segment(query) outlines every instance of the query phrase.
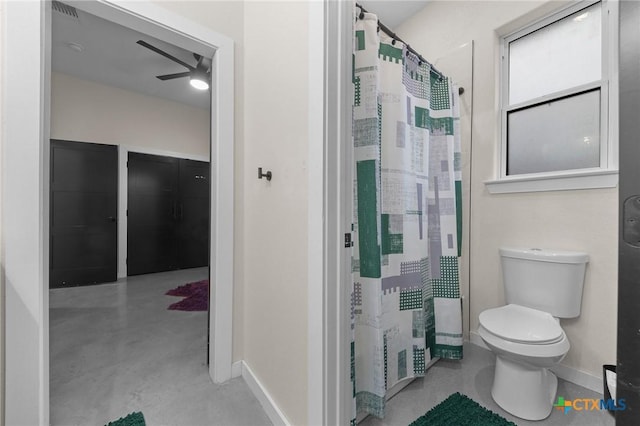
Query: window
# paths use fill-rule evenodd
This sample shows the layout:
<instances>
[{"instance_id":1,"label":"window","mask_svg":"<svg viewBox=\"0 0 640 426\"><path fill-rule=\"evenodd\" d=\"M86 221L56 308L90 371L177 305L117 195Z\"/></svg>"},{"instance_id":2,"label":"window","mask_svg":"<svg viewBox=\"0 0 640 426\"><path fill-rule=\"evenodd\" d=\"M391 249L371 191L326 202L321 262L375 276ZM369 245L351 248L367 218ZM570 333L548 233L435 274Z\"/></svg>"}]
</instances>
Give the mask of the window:
<instances>
[{"instance_id":1,"label":"window","mask_svg":"<svg viewBox=\"0 0 640 426\"><path fill-rule=\"evenodd\" d=\"M615 14L611 14L609 2L597 2L589 1L576 4L525 28L502 38L500 99L501 123L501 155L499 179L487 183L490 192L516 192L604 187L617 185L617 107L617 90L612 80L616 63L614 44Z\"/></svg>"}]
</instances>

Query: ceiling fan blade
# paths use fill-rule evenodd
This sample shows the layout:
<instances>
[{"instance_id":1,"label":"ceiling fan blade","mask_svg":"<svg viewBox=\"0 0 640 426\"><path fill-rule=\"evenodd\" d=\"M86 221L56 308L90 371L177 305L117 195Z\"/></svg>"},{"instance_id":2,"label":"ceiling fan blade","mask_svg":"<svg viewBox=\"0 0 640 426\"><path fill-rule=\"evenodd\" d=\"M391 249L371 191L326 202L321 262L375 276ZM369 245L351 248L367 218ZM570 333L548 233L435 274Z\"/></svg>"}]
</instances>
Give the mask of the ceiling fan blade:
<instances>
[{"instance_id":1,"label":"ceiling fan blade","mask_svg":"<svg viewBox=\"0 0 640 426\"><path fill-rule=\"evenodd\" d=\"M163 80L168 80L190 76L191 72L187 71L188 72L177 73L164 75L156 76L159 79L165 81Z\"/></svg>"},{"instance_id":2,"label":"ceiling fan blade","mask_svg":"<svg viewBox=\"0 0 640 426\"><path fill-rule=\"evenodd\" d=\"M185 67L190 70L196 69L192 66L169 54L146 42L142 40L138 40L136 43L153 51L179 64Z\"/></svg>"}]
</instances>

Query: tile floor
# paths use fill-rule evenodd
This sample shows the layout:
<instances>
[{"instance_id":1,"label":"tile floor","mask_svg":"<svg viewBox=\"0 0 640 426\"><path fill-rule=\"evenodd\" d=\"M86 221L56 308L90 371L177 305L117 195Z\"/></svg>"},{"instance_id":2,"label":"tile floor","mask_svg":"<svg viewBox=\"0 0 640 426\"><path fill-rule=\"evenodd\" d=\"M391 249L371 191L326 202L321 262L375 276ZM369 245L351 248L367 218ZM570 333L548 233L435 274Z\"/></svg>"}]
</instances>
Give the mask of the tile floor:
<instances>
[{"instance_id":1,"label":"tile floor","mask_svg":"<svg viewBox=\"0 0 640 426\"><path fill-rule=\"evenodd\" d=\"M490 351L470 343L466 343L464 349L464 359L460 361L440 360L429 369L425 377L414 381L387 403L387 411L384 421L370 416L361 423L362 426L407 425L455 392L463 393L488 409L519 425L545 426L550 425L577 425L581 426L614 425L614 417L604 411L571 411L566 414L554 409L549 417L543 421L534 422L522 420L507 413L494 402L491 396L491 387L494 373L495 357ZM601 399L602 395L563 380L559 380L558 393L567 399L584 398Z\"/></svg>"},{"instance_id":2,"label":"tile floor","mask_svg":"<svg viewBox=\"0 0 640 426\"><path fill-rule=\"evenodd\" d=\"M181 299L163 295L167 290L182 284L207 278L207 268L194 269L132 277L110 284L50 290L50 396L52 425L103 425L135 411L142 411L148 426L165 425L269 425L270 421L241 377L222 385L216 385L209 379L206 354L207 312L168 311L167 306Z\"/></svg>"}]
</instances>

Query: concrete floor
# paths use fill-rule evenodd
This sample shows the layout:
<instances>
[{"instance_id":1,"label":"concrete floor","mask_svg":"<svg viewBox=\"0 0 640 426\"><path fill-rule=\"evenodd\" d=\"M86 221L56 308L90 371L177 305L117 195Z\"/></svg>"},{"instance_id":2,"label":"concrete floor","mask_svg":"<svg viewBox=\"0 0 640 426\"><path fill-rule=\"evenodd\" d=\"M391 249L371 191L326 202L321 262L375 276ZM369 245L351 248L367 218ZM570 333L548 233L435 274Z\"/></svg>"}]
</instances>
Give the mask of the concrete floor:
<instances>
[{"instance_id":1,"label":"concrete floor","mask_svg":"<svg viewBox=\"0 0 640 426\"><path fill-rule=\"evenodd\" d=\"M182 284L206 278L208 270L202 268L133 277L110 284L50 290L50 393L52 425L103 425L135 411L142 411L148 425L225 425L259 426L272 424L242 378L234 379L223 385L216 385L209 379L206 355L207 312L168 311L167 306L181 299L163 295L167 290ZM414 381L387 404L387 412L384 420L368 417L361 424L365 426L398 426L407 425L455 392L461 392L485 407L520 425L614 425L613 417L606 412L590 411L564 413L556 409L544 422L530 422L515 418L498 407L490 396L495 360L493 353L467 342L462 361L441 360L428 370L426 377ZM600 394L559 379L558 394L566 399L585 398L601 398Z\"/></svg>"},{"instance_id":2,"label":"concrete floor","mask_svg":"<svg viewBox=\"0 0 640 426\"><path fill-rule=\"evenodd\" d=\"M466 395L484 407L519 425L544 426L553 425L614 426L614 418L607 411L570 411L566 414L555 408L547 419L535 422L522 420L507 413L494 402L491 395L495 362L495 357L490 351L467 342L464 347L464 359L460 361L441 360L428 369L425 377L415 380L387 403L385 420L380 420L369 415L361 424L362 426L407 425L441 402L453 393L458 392ZM577 385L560 379L557 394L563 396L567 400L579 398L588 398L601 399L602 395Z\"/></svg>"},{"instance_id":3,"label":"concrete floor","mask_svg":"<svg viewBox=\"0 0 640 426\"><path fill-rule=\"evenodd\" d=\"M148 426L163 425L270 425L270 421L242 378L236 378L223 385L215 385L209 377L206 355L207 312L168 311L167 306L181 299L163 295L167 290L188 282L198 281L207 277L207 268L200 268L132 277L110 284L50 290L50 400L52 425L103 425L135 411L142 411Z\"/></svg>"}]
</instances>

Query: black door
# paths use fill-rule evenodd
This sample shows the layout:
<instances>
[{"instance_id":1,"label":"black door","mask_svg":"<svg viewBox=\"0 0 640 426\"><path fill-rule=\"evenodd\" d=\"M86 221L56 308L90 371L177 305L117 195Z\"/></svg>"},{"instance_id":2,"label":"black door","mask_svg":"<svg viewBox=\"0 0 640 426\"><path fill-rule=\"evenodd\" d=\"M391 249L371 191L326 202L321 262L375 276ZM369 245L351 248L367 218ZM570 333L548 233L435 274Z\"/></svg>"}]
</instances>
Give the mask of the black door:
<instances>
[{"instance_id":1,"label":"black door","mask_svg":"<svg viewBox=\"0 0 640 426\"><path fill-rule=\"evenodd\" d=\"M209 182L210 168L208 163L199 161L181 159L179 172L180 186L178 237L180 268L189 268L207 266L209 262L209 224L210 220L209 191Z\"/></svg>"},{"instance_id":2,"label":"black door","mask_svg":"<svg viewBox=\"0 0 640 426\"><path fill-rule=\"evenodd\" d=\"M129 153L128 162L128 214L127 275L134 275L172 270L179 267L176 225L178 218L178 179L179 163L176 158L136 153Z\"/></svg>"},{"instance_id":3,"label":"black door","mask_svg":"<svg viewBox=\"0 0 640 426\"><path fill-rule=\"evenodd\" d=\"M128 164L128 247L127 274L134 275L197 267L207 266L209 257L209 164L205 162L130 152Z\"/></svg>"},{"instance_id":4,"label":"black door","mask_svg":"<svg viewBox=\"0 0 640 426\"><path fill-rule=\"evenodd\" d=\"M51 140L50 225L50 287L54 288L117 281L117 202L118 180L118 153L117 146L55 140Z\"/></svg>"},{"instance_id":5,"label":"black door","mask_svg":"<svg viewBox=\"0 0 640 426\"><path fill-rule=\"evenodd\" d=\"M640 425L640 221L640 123L638 116L640 109L640 3L633 1L620 1L620 66L619 71L620 109L620 169L619 178L620 218L618 292L617 379L617 399L621 409L620 401L624 399L625 409L616 411L616 426Z\"/></svg>"}]
</instances>

